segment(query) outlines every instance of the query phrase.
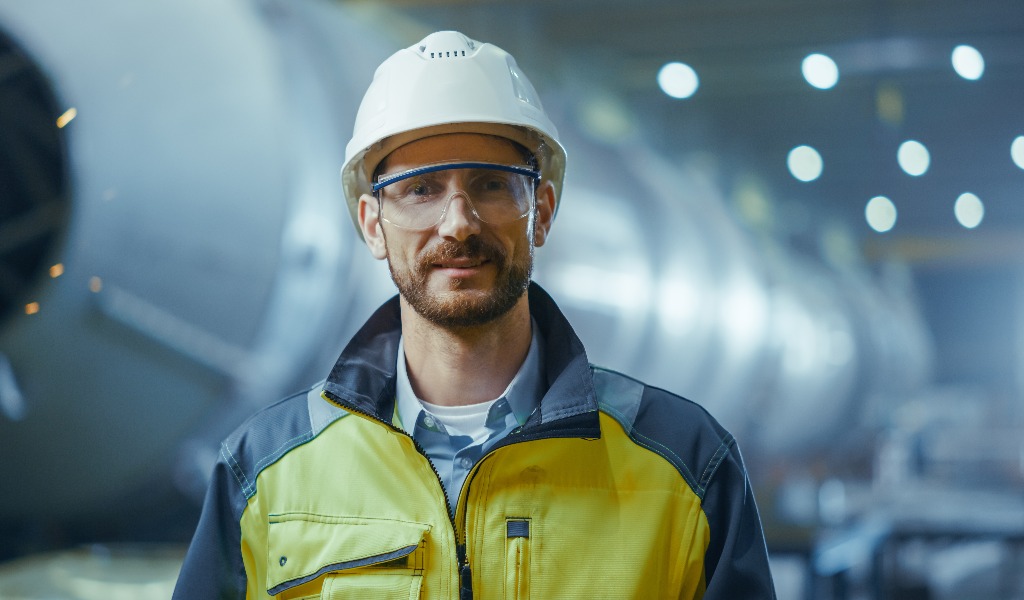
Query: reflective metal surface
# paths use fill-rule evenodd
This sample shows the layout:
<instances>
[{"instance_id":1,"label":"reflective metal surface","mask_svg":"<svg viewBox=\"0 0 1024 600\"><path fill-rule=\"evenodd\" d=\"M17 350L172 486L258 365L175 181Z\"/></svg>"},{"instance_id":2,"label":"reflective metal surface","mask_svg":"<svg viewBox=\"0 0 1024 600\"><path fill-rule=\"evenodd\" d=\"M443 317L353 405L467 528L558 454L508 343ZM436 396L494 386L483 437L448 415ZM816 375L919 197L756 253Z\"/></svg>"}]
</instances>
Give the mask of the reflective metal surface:
<instances>
[{"instance_id":1,"label":"reflective metal surface","mask_svg":"<svg viewBox=\"0 0 1024 600\"><path fill-rule=\"evenodd\" d=\"M173 471L200 486L209 464L180 463L182 440L209 432L208 445L258 406L323 375L346 334L390 289L384 270L365 254L350 229L336 183L342 133L351 121L357 94L369 79L373 64L391 49L369 39L350 44L353 23L324 3L276 4L162 2L127 8L118 3L8 2L0 5L0 24L49 77L60 112L73 106L78 116L64 127L72 189L68 199L72 207L63 246L49 258L64 271L53 279L41 263L30 290L19 293L16 303L38 305L38 312L7 315L0 333L0 354L6 356L5 415L0 424L4 448L0 480L19 483L0 492L0 514L9 517L111 512L123 491L167 484Z\"/></svg>"}]
</instances>

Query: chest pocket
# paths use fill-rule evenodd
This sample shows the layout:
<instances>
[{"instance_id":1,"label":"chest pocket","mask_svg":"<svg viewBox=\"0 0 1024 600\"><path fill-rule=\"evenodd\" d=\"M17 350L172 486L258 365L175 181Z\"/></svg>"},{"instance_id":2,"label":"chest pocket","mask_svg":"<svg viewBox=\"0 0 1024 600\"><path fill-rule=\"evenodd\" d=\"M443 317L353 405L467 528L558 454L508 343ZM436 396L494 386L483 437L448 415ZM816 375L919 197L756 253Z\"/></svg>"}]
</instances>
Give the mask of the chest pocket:
<instances>
[{"instance_id":1,"label":"chest pocket","mask_svg":"<svg viewBox=\"0 0 1024 600\"><path fill-rule=\"evenodd\" d=\"M269 526L266 587L269 595L284 599L301 599L321 598L333 600L360 598L415 600L419 598L425 559L424 541L430 526L420 523L375 519L332 517L302 513L271 515Z\"/></svg>"}]
</instances>

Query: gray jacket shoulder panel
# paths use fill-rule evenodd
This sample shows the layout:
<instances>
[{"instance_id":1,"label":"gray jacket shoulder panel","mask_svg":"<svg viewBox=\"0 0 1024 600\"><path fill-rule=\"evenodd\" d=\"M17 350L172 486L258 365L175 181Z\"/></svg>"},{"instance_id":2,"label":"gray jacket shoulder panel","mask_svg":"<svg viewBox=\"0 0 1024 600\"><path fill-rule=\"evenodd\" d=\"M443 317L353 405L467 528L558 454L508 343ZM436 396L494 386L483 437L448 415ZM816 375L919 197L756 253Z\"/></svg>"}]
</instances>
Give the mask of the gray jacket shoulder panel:
<instances>
[{"instance_id":1,"label":"gray jacket shoulder panel","mask_svg":"<svg viewBox=\"0 0 1024 600\"><path fill-rule=\"evenodd\" d=\"M280 459L291 450L313 439L329 425L349 413L320 397L324 382L319 382L311 388L283 399L262 409L251 417L221 443L221 457L230 469L247 501L256 493L256 479L260 472Z\"/></svg>"}]
</instances>

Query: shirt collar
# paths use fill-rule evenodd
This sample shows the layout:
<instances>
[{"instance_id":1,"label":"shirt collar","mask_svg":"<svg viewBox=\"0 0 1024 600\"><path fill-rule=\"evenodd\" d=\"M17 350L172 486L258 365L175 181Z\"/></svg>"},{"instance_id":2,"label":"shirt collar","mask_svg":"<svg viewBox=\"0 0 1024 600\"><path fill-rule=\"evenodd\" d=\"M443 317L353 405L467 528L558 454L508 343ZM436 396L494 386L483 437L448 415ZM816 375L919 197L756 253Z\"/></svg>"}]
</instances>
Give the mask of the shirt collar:
<instances>
[{"instance_id":1,"label":"shirt collar","mask_svg":"<svg viewBox=\"0 0 1024 600\"><path fill-rule=\"evenodd\" d=\"M544 399L523 425L524 431L528 428L534 436L600 438L598 407L591 368L582 343L561 311L547 292L535 282L531 282L528 291L531 316L543 338L540 342L542 390ZM323 385L322 396L328 401L346 410L364 414L391 424L395 418L398 344L402 329L400 299L396 295L379 307L353 336L333 366Z\"/></svg>"},{"instance_id":2,"label":"shirt collar","mask_svg":"<svg viewBox=\"0 0 1024 600\"><path fill-rule=\"evenodd\" d=\"M498 398L505 398L519 425L523 425L532 412L537 408L545 391L543 382L542 363L542 336L536 323L532 321L532 338L528 352L521 366L505 390ZM395 424L412 434L418 417L423 408L422 404L411 387L404 355L404 339L400 339L398 346L396 376L396 391Z\"/></svg>"}]
</instances>

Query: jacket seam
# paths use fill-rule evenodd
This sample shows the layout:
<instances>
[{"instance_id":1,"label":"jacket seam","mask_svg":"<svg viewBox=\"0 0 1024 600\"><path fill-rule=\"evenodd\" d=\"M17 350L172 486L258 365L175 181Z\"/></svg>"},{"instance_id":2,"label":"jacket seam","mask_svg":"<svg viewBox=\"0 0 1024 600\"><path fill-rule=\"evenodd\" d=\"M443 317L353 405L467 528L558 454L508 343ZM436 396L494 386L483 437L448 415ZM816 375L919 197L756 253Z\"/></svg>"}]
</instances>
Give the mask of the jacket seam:
<instances>
[{"instance_id":1,"label":"jacket seam","mask_svg":"<svg viewBox=\"0 0 1024 600\"><path fill-rule=\"evenodd\" d=\"M718 468L727 455L735 440L732 435L728 435L722 442L708 463L701 477L701 481L704 489L706 489Z\"/></svg>"},{"instance_id":2,"label":"jacket seam","mask_svg":"<svg viewBox=\"0 0 1024 600\"><path fill-rule=\"evenodd\" d=\"M233 475L240 486L246 498L250 499L256 494L256 479L262 471L285 455L289 451L313 439L312 431L308 431L291 438L272 451L266 454L253 464L253 474L254 478L251 482L245 472L225 442L221 443L221 454L229 464Z\"/></svg>"},{"instance_id":3,"label":"jacket seam","mask_svg":"<svg viewBox=\"0 0 1024 600\"><path fill-rule=\"evenodd\" d=\"M699 483L690 471L685 462L668 447L632 428L628 432L629 437L635 442L667 460L676 467L688 485L695 489L699 497L702 501L705 490ZM612 415L621 425L626 416L610 405L601 404L601 409ZM671 458L664 454L669 454Z\"/></svg>"},{"instance_id":4,"label":"jacket seam","mask_svg":"<svg viewBox=\"0 0 1024 600\"><path fill-rule=\"evenodd\" d=\"M684 461L677 455L670 448L643 434L634 430L630 435L630 437L636 436L662 449L674 458L673 464L677 464L681 474L688 483L695 488L702 501L706 490L695 479ZM639 440L637 442L658 454L665 455L657 449L645 444Z\"/></svg>"},{"instance_id":5,"label":"jacket seam","mask_svg":"<svg viewBox=\"0 0 1024 600\"><path fill-rule=\"evenodd\" d=\"M231 452L226 443L221 443L221 454L229 464L229 467L236 481L239 485L243 493L248 498L252 496L250 490L255 488L249 482L243 470Z\"/></svg>"},{"instance_id":6,"label":"jacket seam","mask_svg":"<svg viewBox=\"0 0 1024 600\"><path fill-rule=\"evenodd\" d=\"M591 412L591 408L585 405L574 405L558 409L548 414L547 422L551 422L557 420Z\"/></svg>"},{"instance_id":7,"label":"jacket seam","mask_svg":"<svg viewBox=\"0 0 1024 600\"><path fill-rule=\"evenodd\" d=\"M311 432L305 432L286 441L280 446L266 455L254 464L254 476L258 475L265 468L277 460L291 449L301 444L294 442L304 442L309 441L312 437Z\"/></svg>"}]
</instances>

